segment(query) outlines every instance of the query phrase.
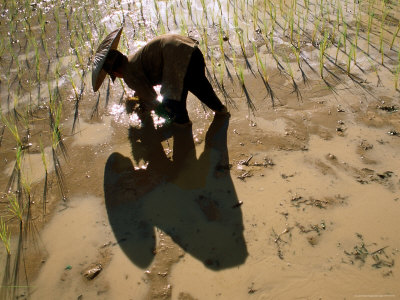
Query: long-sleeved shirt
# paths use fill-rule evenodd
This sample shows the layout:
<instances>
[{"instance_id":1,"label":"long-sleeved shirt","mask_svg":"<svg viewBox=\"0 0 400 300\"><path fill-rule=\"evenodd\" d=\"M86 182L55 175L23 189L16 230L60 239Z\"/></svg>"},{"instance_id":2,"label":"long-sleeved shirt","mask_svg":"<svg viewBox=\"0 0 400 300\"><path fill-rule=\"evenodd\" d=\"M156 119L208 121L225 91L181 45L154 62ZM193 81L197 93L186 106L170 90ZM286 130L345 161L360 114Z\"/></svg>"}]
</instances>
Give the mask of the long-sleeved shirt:
<instances>
[{"instance_id":1,"label":"long-sleeved shirt","mask_svg":"<svg viewBox=\"0 0 400 300\"><path fill-rule=\"evenodd\" d=\"M124 81L133 90L142 102L154 102L157 96L156 92L154 91L153 86L161 84L161 94L165 99L180 100L182 94L184 79L190 59L194 50L198 44L197 40L175 34L165 34L155 38L134 54L128 57L128 64L125 68L124 75Z\"/></svg>"}]
</instances>

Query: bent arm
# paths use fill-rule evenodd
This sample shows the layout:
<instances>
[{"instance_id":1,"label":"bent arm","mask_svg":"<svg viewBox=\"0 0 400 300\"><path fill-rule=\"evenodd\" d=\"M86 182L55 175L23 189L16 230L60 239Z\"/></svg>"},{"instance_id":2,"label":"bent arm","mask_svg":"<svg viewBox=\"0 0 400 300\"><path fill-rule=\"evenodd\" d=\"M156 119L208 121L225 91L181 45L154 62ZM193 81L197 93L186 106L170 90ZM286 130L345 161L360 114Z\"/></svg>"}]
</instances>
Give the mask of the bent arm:
<instances>
[{"instance_id":1,"label":"bent arm","mask_svg":"<svg viewBox=\"0 0 400 300\"><path fill-rule=\"evenodd\" d=\"M142 78L137 78L134 80L125 80L125 81L129 87L130 88L135 91L135 97L136 95L139 99L140 103L146 110L153 110L159 103L157 100L157 94L152 86L148 83L146 79Z\"/></svg>"}]
</instances>

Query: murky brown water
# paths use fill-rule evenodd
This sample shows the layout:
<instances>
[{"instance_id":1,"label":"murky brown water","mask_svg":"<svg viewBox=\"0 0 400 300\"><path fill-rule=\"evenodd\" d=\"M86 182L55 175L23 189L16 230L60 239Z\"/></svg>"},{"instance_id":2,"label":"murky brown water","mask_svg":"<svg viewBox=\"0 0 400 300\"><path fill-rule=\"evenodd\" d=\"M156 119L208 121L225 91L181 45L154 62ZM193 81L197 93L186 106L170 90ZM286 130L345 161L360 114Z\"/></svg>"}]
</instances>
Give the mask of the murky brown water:
<instances>
[{"instance_id":1,"label":"murky brown water","mask_svg":"<svg viewBox=\"0 0 400 300\"><path fill-rule=\"evenodd\" d=\"M337 67L327 62L325 82L320 79L317 48L311 44L312 22L308 22L308 34L303 34L302 68L308 78L305 85L288 40L277 27L275 50L285 71L279 71L270 50L249 21L240 17L240 28L259 47L258 51L265 61L275 99L274 108L259 74L252 46L246 42L245 54L233 27L225 46L226 54L232 59L232 52L244 69L246 86L257 110L251 113L232 64L226 63L235 83L224 72L224 88L238 107L230 106L231 118L218 118L205 111L192 95L188 105L193 127L184 128L165 125L155 128L153 119L142 117L142 127L135 116L127 116L121 103L125 97L119 84L104 84L99 98L82 85L78 73L85 71L84 82L90 87L89 69L76 67L69 76L67 70L80 59L64 52L58 68L66 76L50 76L40 87L40 97L45 103L50 96L46 86L59 84L63 103L63 140L69 155L65 158L58 152L64 176L64 202L52 163L53 155L46 106L34 110L29 151L25 152L21 169L23 176L31 183L32 213L24 243L18 243L18 223L11 219L8 223L13 233L11 258L1 251L0 262L4 267L1 298L59 299L306 299L399 298L400 198L398 151L400 143L399 93L393 89L393 71L397 63L398 45L392 50L387 49L396 26L397 6L393 3L383 35L386 42L385 65L379 65L379 24L375 21L369 58L359 51L356 65L351 64L352 79L345 74L348 56L339 50ZM145 10L140 18L140 4L122 3L122 9L110 9L107 17L101 18L101 5L112 6L112 2L94 4L86 3L82 7L93 9L104 28L113 29L123 15L128 21L121 46L127 53L155 34L154 9ZM15 165L15 143L9 132L2 133L0 189L5 190ZM35 84L19 89L17 79L4 88L5 79L17 76L18 70L13 68L2 80L1 98L17 94L21 104L39 93ZM71 134L75 102L74 92L64 86L72 79L83 89L79 121ZM208 46L218 61L220 56L217 26L208 26ZM48 167L47 215L43 216L43 186L46 175L39 144L40 139L44 144L44 152ZM345 15L349 23L349 35L354 40L353 4L346 4ZM158 2L165 23L178 32L182 29L164 16L167 2ZM101 272L92 280L85 278L85 272L100 265ZM8 201L4 193L1 205L2 216L9 218ZM202 3L193 2L194 19L202 15ZM300 94L296 93L288 72L289 64L293 70ZM233 11L231 6L229 21L226 3L222 3L225 22L232 22ZM218 79L218 65L209 60L208 69ZM208 20L218 8L217 3L208 3ZM50 48L55 46L55 33L49 30L47 38ZM189 28L190 34L204 40L199 28ZM71 25L62 19L62 31L73 32ZM337 47L331 46L327 49L328 56L335 58ZM12 110L11 102L2 101L2 110ZM252 7L237 3L242 15ZM361 37L358 46L365 50L369 44ZM84 57L90 56L90 51L79 43ZM68 10L77 21L80 10ZM98 99L100 103L98 114L92 112ZM18 29L14 37L23 39L23 32ZM21 77L35 76L33 68ZM34 53L23 50L26 57L34 58ZM0 64L5 71L9 56ZM64 39L59 49L69 49ZM53 75L57 65L48 66ZM252 69L246 69L246 57ZM2 21L2 32L8 29ZM17 257L15 249L23 249ZM40 36L40 27L33 30ZM366 2L360 9L367 11Z\"/></svg>"}]
</instances>

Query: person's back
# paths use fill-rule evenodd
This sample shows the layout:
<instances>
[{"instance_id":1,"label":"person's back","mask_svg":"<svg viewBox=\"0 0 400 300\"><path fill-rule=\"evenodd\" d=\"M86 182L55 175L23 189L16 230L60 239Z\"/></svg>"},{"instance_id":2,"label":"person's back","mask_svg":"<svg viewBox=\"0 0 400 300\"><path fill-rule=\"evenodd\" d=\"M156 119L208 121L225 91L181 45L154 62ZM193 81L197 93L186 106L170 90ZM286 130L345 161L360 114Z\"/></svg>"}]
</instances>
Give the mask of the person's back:
<instances>
[{"instance_id":1,"label":"person's back","mask_svg":"<svg viewBox=\"0 0 400 300\"><path fill-rule=\"evenodd\" d=\"M153 86L158 85L162 85L161 94L165 98L180 101L182 94L183 82L191 56L198 43L197 41L188 37L182 36L175 34L166 34L157 37L152 40L134 54L128 58L129 62L129 68L135 77L140 77L144 76L147 80L149 85ZM128 85L136 86L131 79L124 79Z\"/></svg>"}]
</instances>

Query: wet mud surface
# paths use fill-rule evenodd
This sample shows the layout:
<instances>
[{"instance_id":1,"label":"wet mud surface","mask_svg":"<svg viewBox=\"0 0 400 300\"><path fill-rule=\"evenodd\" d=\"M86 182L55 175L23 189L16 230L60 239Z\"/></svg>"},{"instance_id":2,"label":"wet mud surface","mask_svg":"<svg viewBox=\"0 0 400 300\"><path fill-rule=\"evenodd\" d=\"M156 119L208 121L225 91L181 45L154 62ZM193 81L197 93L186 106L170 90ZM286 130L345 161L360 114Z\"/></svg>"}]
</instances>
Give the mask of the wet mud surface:
<instances>
[{"instance_id":1,"label":"wet mud surface","mask_svg":"<svg viewBox=\"0 0 400 300\"><path fill-rule=\"evenodd\" d=\"M220 53L218 25L207 26L207 45L204 46L204 32L195 27L186 29L188 34L203 41L201 47L207 47L207 71L220 98L228 104L231 116L217 116L203 107L193 95L189 95L188 108L193 125L182 128L145 114L126 115L124 104L128 95L119 82L105 81L99 95L86 90L90 82L88 67L80 69L79 48L83 57L91 57L87 46L71 45L76 69L69 76L51 77L37 89L33 85L20 86L33 69L19 76L18 69L12 69L8 89L2 88L7 80L3 75L1 96L11 98L18 93L21 103L40 92L39 105L32 109L32 123L23 141L22 176L18 177L15 141L3 122L0 127L1 145L1 211L11 232L11 257L2 252L0 258L2 285L0 298L39 299L346 299L365 297L382 297L399 298L400 212L400 131L399 92L393 88L393 73L389 66L396 66L398 47L384 53L385 64L376 69L381 53L371 45L371 61L360 55L367 47L365 39L360 39L358 64L351 64L352 75L346 74L348 55L332 46L326 52L339 63L326 63L324 80L318 72L318 49L312 39L312 27L301 36L303 64L299 69L287 33L275 36L277 59L264 39L264 29L250 30L247 34L253 43L242 44L237 30L227 31L224 40L225 54ZM63 137L56 146L50 136L57 135L56 120L49 126L49 117L57 120L57 101L46 103L51 94L45 90L59 80L65 84L72 79L78 83L73 89L61 88ZM19 223L10 210L10 191L16 195L30 195L29 216L24 223L23 234L18 235ZM150 22L138 31L128 25L121 47L130 52L155 33ZM114 7L96 31L99 35L121 16L130 17L123 2L121 11ZM49 47L70 48L50 30L47 39ZM48 69L68 74L69 64L61 58L58 66L49 63ZM253 45L265 61L269 75L267 85ZM140 20L140 7L128 4L140 22L152 15L145 9ZM396 7L386 20L389 30L396 30ZM15 113L9 100L2 102L2 109ZM349 34L354 40L356 23L349 22ZM60 26L68 31L74 24L63 19ZM217 67L225 67L223 82L219 78ZM23 32L16 29L14 39L23 39ZM79 10L68 10L64 11L79 18ZM242 65L242 81L234 62ZM380 39L378 26L371 39ZM390 42L391 33L384 31L386 43ZM141 37L129 42L132 32ZM202 12L199 2L192 11ZM0 61L4 70L8 58ZM96 13L102 10L96 5L92 8ZM164 2L157 2L164 13ZM346 6L346 13L351 16L351 8ZM229 59L218 65L224 55ZM33 30L39 36L40 27Z\"/></svg>"},{"instance_id":2,"label":"wet mud surface","mask_svg":"<svg viewBox=\"0 0 400 300\"><path fill-rule=\"evenodd\" d=\"M197 99L190 97L189 104L193 126L186 128L166 126L155 130L153 119L147 117L141 128L120 124L113 112L89 125L83 119L80 123L81 131L67 141L70 157L64 173L70 199L53 207L51 220L40 234L47 255L31 291L33 300L56 296L67 299L77 297L108 299L118 298L149 299L228 299L254 297L261 299L291 299L298 296L330 298L369 294L397 295L398 251L399 175L397 165L399 138L387 132L398 127L398 114L389 114L370 102L364 110L355 103L343 103L344 112L339 112L337 103L325 98L324 103L299 104L296 97L290 94L288 104L275 108L270 107L249 116L245 106L231 110L231 117L219 119L211 114L196 114L202 109ZM83 273L99 263L103 269L94 279L88 280ZM336 130L339 126L347 128L341 131ZM379 118L379 123L369 123Z\"/></svg>"}]
</instances>

